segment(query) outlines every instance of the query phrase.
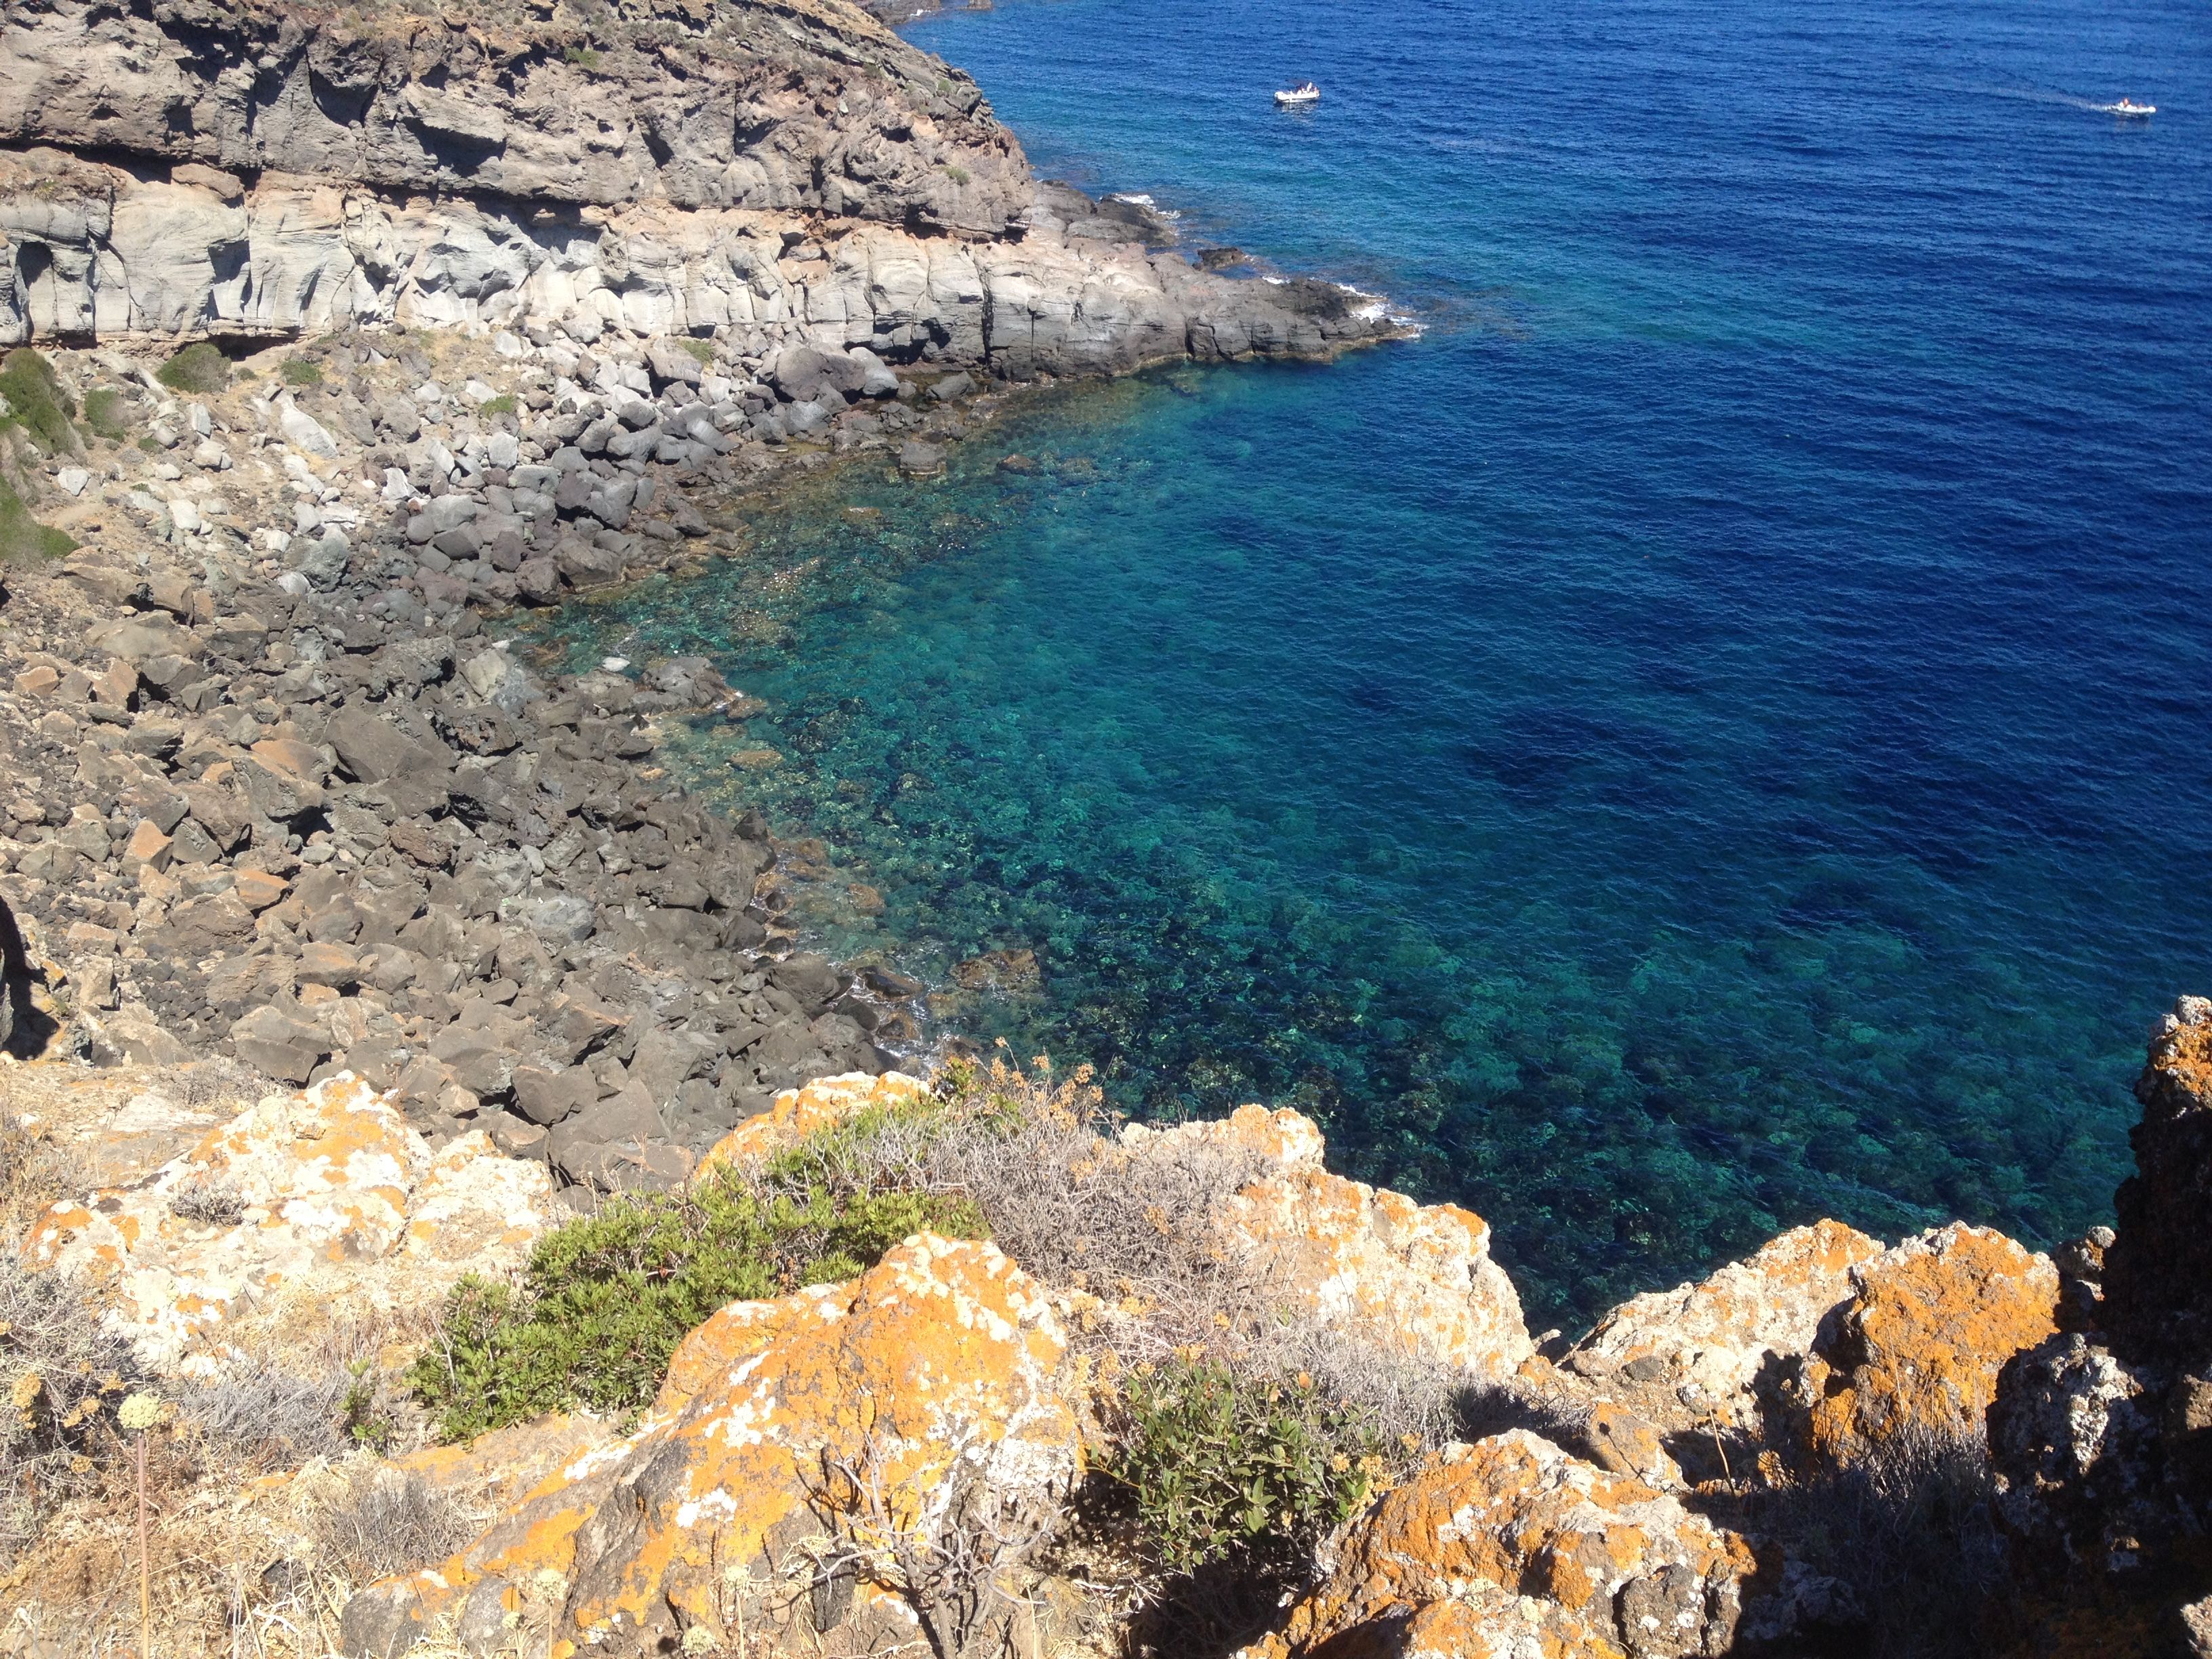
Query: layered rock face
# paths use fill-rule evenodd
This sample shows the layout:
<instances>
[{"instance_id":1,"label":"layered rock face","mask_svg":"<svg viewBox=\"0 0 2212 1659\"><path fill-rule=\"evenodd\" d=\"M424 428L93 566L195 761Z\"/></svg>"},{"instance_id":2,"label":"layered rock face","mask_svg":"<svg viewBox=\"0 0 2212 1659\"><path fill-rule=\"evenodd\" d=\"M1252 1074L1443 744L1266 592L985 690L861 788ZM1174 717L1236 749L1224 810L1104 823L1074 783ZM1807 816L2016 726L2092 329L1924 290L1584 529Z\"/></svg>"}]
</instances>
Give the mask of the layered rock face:
<instances>
[{"instance_id":1,"label":"layered rock face","mask_svg":"<svg viewBox=\"0 0 2212 1659\"><path fill-rule=\"evenodd\" d=\"M1325 283L1231 282L1146 249L1137 229L1072 191L1033 186L1022 153L968 80L838 0L816 4L639 7L592 30L562 17L482 21L468 29L374 10L355 21L283 9L60 4L11 8L0 33L0 100L20 152L0 155L0 340L318 332L356 324L501 325L592 344L605 331L729 337L755 361L785 343L866 348L892 361L972 364L1005 375L1118 372L1170 356L1318 355L1394 331L1381 307Z\"/></svg>"},{"instance_id":2,"label":"layered rock face","mask_svg":"<svg viewBox=\"0 0 2212 1659\"><path fill-rule=\"evenodd\" d=\"M827 0L774 4L477 5L451 21L380 3L331 13L267 3L217 6L185 0L58 0L10 7L0 46L0 140L191 163L234 173L293 174L397 196L480 196L582 206L663 200L676 207L775 210L997 235L1019 225L1030 195L1024 159L968 76L910 46L865 12Z\"/></svg>"}]
</instances>

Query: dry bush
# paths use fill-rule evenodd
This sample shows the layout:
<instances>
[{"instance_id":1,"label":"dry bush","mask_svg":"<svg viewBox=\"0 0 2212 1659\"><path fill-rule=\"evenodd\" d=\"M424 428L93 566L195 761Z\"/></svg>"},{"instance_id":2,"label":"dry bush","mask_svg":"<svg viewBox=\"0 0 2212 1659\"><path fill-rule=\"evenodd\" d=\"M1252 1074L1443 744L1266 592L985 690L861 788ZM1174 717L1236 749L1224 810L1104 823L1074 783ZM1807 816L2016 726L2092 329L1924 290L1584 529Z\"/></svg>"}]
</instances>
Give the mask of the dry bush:
<instances>
[{"instance_id":1,"label":"dry bush","mask_svg":"<svg viewBox=\"0 0 2212 1659\"><path fill-rule=\"evenodd\" d=\"M105 1466L114 1462L123 1445L114 1412L127 1394L149 1380L125 1339L102 1328L97 1310L58 1275L27 1273L11 1254L0 1254L0 1390L6 1394L0 1428L0 1556L10 1560L35 1537L44 1519L58 1504L100 1488Z\"/></svg>"},{"instance_id":2,"label":"dry bush","mask_svg":"<svg viewBox=\"0 0 2212 1659\"><path fill-rule=\"evenodd\" d=\"M228 1366L217 1379L191 1392L179 1401L181 1413L204 1435L211 1454L223 1462L262 1470L295 1467L319 1456L336 1456L349 1449L348 1401L360 1386L353 1369L338 1364L316 1376L303 1376L264 1359Z\"/></svg>"},{"instance_id":3,"label":"dry bush","mask_svg":"<svg viewBox=\"0 0 2212 1659\"><path fill-rule=\"evenodd\" d=\"M1461 1436L1470 1378L1455 1368L1378 1345L1304 1309L1304 1302L1224 1231L1224 1206L1241 1188L1273 1167L1263 1153L1207 1138L1155 1135L1123 1142L1085 1067L1058 1084L1042 1059L1028 1073L998 1059L988 1068L950 1071L944 1090L955 1109L919 1146L899 1146L895 1153L913 1180L966 1194L983 1211L993 1238L1013 1261L1042 1281L1089 1291L1109 1304L1108 1316L1077 1339L1123 1366L1204 1355L1252 1377L1310 1377L1327 1398L1363 1412L1392 1444L1433 1447Z\"/></svg>"},{"instance_id":4,"label":"dry bush","mask_svg":"<svg viewBox=\"0 0 2212 1659\"><path fill-rule=\"evenodd\" d=\"M1993 1474L1982 1438L1917 1425L1899 1431L1845 1468L1819 1469L1794 1479L1779 1475L1763 1487L1742 1482L1735 1498L1720 1501L1717 1518L1778 1549L1780 1557L1841 1589L1824 1597L1825 1618L1801 1635L1871 1659L1965 1659L1989 1650L1984 1621L2006 1585L2003 1542L1995 1522Z\"/></svg>"},{"instance_id":5,"label":"dry bush","mask_svg":"<svg viewBox=\"0 0 2212 1659\"><path fill-rule=\"evenodd\" d=\"M438 1565L468 1542L476 1532L471 1516L417 1474L378 1466L358 1473L318 1505L313 1519L317 1557L324 1566L357 1585Z\"/></svg>"},{"instance_id":6,"label":"dry bush","mask_svg":"<svg viewBox=\"0 0 2212 1659\"><path fill-rule=\"evenodd\" d=\"M222 1177L202 1177L180 1188L170 1200L170 1211L179 1218L210 1226L233 1227L243 1219L246 1207L243 1194L235 1182Z\"/></svg>"},{"instance_id":7,"label":"dry bush","mask_svg":"<svg viewBox=\"0 0 2212 1659\"><path fill-rule=\"evenodd\" d=\"M41 1211L66 1194L67 1169L46 1126L28 1124L13 1113L0 1113L0 1230L11 1244Z\"/></svg>"}]
</instances>

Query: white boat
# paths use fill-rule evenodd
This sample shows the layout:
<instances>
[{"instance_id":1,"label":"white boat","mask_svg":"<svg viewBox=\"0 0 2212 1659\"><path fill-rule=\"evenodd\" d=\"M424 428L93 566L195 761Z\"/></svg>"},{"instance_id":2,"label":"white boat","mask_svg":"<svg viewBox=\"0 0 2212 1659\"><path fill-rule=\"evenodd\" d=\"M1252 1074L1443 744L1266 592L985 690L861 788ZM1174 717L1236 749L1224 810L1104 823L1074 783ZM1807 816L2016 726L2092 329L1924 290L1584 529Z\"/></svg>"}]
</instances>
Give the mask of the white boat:
<instances>
[{"instance_id":1,"label":"white boat","mask_svg":"<svg viewBox=\"0 0 2212 1659\"><path fill-rule=\"evenodd\" d=\"M1322 96L1319 88L1314 82L1309 81L1291 89L1276 91L1273 95L1278 106L1297 106L1316 103Z\"/></svg>"},{"instance_id":2,"label":"white boat","mask_svg":"<svg viewBox=\"0 0 2212 1659\"><path fill-rule=\"evenodd\" d=\"M2102 106L2105 112L2125 118L2146 118L2155 113L2155 106L2135 103L2131 99L2124 97L2114 104Z\"/></svg>"}]
</instances>

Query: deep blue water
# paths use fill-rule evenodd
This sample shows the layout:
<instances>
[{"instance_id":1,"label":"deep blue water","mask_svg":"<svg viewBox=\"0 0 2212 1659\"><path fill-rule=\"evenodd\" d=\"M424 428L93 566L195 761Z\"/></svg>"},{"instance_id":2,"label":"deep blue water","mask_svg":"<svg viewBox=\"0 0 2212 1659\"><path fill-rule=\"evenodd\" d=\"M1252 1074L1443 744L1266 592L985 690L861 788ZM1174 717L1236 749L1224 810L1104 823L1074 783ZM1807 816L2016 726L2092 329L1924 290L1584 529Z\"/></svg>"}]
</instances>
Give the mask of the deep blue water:
<instances>
[{"instance_id":1,"label":"deep blue water","mask_svg":"<svg viewBox=\"0 0 2212 1659\"><path fill-rule=\"evenodd\" d=\"M1042 990L951 994L947 1020L1097 1066L1130 1110L1206 1113L1249 1097L1300 1105L1326 1120L1342 1168L1481 1211L1540 1319L1573 1320L1826 1212L1890 1235L1960 1214L2048 1243L2106 1213L2147 1024L2175 993L2212 984L2212 11L2160 0L1536 3L1010 0L913 25L913 38L974 71L1043 173L1156 196L1197 243L1220 240L1389 295L1427 333L1325 368L1180 370L1023 407L928 486L862 472L754 520L750 555L562 620L576 651L709 649L769 714L686 739L696 776L823 842L835 873L793 890L825 942L933 975L985 949L1034 948ZM1328 94L1310 114L1277 113L1268 91L1310 74ZM2130 126L2087 106L2130 92L2161 110ZM765 772L720 763L748 744L783 756ZM1029 478L994 468L1013 449L1046 463Z\"/></svg>"}]
</instances>

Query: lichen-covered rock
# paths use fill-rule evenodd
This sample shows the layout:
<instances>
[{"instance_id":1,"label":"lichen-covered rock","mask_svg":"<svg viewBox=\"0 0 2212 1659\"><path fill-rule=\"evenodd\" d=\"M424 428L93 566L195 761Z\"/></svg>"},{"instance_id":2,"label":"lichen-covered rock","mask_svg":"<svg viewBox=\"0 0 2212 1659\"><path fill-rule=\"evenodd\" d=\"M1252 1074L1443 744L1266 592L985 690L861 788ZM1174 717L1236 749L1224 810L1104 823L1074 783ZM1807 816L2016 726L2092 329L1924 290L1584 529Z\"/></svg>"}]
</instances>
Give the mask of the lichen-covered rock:
<instances>
[{"instance_id":1,"label":"lichen-covered rock","mask_svg":"<svg viewBox=\"0 0 2212 1659\"><path fill-rule=\"evenodd\" d=\"M2002 1479L1996 1507L2008 1534L2031 1552L2042 1554L2045 1569L2062 1573L2076 1562L2089 1562L2102 1573L2132 1566L2136 1552L2122 1541L2163 1528L2155 1509L2163 1468L2154 1396L2165 1378L2146 1375L2077 1333L2057 1334L2014 1358L2004 1372L1988 1417L1991 1460Z\"/></svg>"},{"instance_id":2,"label":"lichen-covered rock","mask_svg":"<svg viewBox=\"0 0 2212 1659\"><path fill-rule=\"evenodd\" d=\"M2116 1194L2117 1237L2105 1255L2100 1324L2124 1352L2197 1367L2212 1359L2212 1230L2204 1224L2212 1212L2212 998L2181 997L2154 1035L2146 1066L2134 1087L2143 1113L2130 1135L2137 1167Z\"/></svg>"},{"instance_id":3,"label":"lichen-covered rock","mask_svg":"<svg viewBox=\"0 0 2212 1659\"><path fill-rule=\"evenodd\" d=\"M894 1071L878 1075L857 1072L824 1077L778 1094L767 1111L749 1119L714 1144L701 1159L701 1170L717 1164L733 1164L769 1158L869 1109L891 1107L925 1097L929 1086L917 1078Z\"/></svg>"},{"instance_id":4,"label":"lichen-covered rock","mask_svg":"<svg viewBox=\"0 0 2212 1659\"><path fill-rule=\"evenodd\" d=\"M1784 1233L1741 1261L1728 1263L1700 1282L1637 1297L1610 1311L1562 1363L1567 1370L1620 1383L1644 1385L1666 1416L1674 1405L1729 1427L1751 1430L1760 1425L1760 1402L1753 1385L1764 1370L1810 1352L1824 1318L1853 1295L1851 1270L1881 1255L1881 1242L1836 1221L1825 1220Z\"/></svg>"},{"instance_id":5,"label":"lichen-covered rock","mask_svg":"<svg viewBox=\"0 0 2212 1659\"><path fill-rule=\"evenodd\" d=\"M1050 1522L1081 1466L1075 1376L1054 1300L991 1246L917 1235L854 1282L729 1310L687 1339L654 1412L630 1438L578 1458L505 1513L442 1570L372 1587L348 1622L383 1628L412 1608L470 1618L552 1572L567 1584L557 1635L563 1643L616 1651L672 1650L693 1628L732 1651L740 1625L757 1650L781 1651L806 1620L854 1652L920 1640L915 1620L951 1615L902 1591L917 1564L972 1547L983 1568L966 1586L973 1628L1010 1630L1031 1615L993 1587L992 1561L1010 1569L1022 1538Z\"/></svg>"},{"instance_id":6,"label":"lichen-covered rock","mask_svg":"<svg viewBox=\"0 0 2212 1659\"><path fill-rule=\"evenodd\" d=\"M346 1073L297 1094L271 1096L216 1128L144 1181L50 1206L32 1225L21 1251L27 1267L68 1273L103 1284L109 1291L106 1320L151 1364L193 1374L215 1370L228 1349L227 1328L249 1310L294 1294L346 1298L351 1305L391 1309L428 1306L463 1273L514 1268L556 1214L546 1169L501 1157L481 1132L462 1136L435 1154L384 1097Z\"/></svg>"},{"instance_id":7,"label":"lichen-covered rock","mask_svg":"<svg viewBox=\"0 0 2212 1659\"><path fill-rule=\"evenodd\" d=\"M1448 1449L1351 1526L1336 1548L1320 1586L1293 1605L1279 1631L1244 1651L1242 1659L1494 1656L1498 1658L1712 1655L1728 1652L1741 1612L1741 1586L1754 1563L1744 1540L1686 1511L1679 1501L1631 1477L1605 1473L1522 1430Z\"/></svg>"},{"instance_id":8,"label":"lichen-covered rock","mask_svg":"<svg viewBox=\"0 0 2212 1659\"><path fill-rule=\"evenodd\" d=\"M1825 1458L1846 1462L1905 1431L1921 1429L1979 1439L1999 1373L2012 1357L2055 1332L2059 1281L2053 1263L1993 1230L1956 1223L1906 1241L1850 1270L1854 1295L1828 1321L1804 1370L1812 1448Z\"/></svg>"},{"instance_id":9,"label":"lichen-covered rock","mask_svg":"<svg viewBox=\"0 0 2212 1659\"><path fill-rule=\"evenodd\" d=\"M1333 1175L1320 1166L1324 1142L1316 1127L1296 1112L1245 1106L1224 1121L1154 1133L1155 1136L1200 1136L1268 1158L1275 1167L1244 1184L1227 1200L1221 1217L1227 1248L1266 1279L1273 1292L1383 1349L1449 1364L1493 1380L1507 1376L1534 1351L1510 1279L1490 1255L1490 1228L1480 1217L1454 1205L1422 1206L1404 1195Z\"/></svg>"}]
</instances>

